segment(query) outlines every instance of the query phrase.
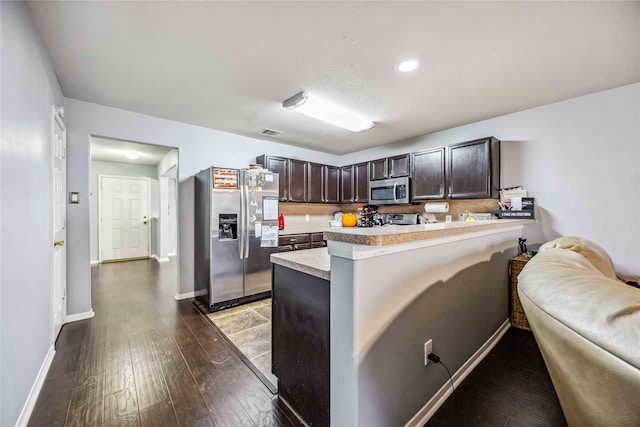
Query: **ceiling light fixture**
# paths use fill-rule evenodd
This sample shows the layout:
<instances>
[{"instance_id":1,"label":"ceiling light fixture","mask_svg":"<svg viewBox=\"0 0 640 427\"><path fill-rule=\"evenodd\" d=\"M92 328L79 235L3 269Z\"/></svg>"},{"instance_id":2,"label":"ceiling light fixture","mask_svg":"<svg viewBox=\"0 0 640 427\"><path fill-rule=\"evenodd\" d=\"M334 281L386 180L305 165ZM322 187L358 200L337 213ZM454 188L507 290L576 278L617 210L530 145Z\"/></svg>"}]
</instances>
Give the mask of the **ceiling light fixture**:
<instances>
[{"instance_id":1,"label":"ceiling light fixture","mask_svg":"<svg viewBox=\"0 0 640 427\"><path fill-rule=\"evenodd\" d=\"M126 154L126 158L133 160L134 160L139 158L139 154L135 152L127 152Z\"/></svg>"},{"instance_id":2,"label":"ceiling light fixture","mask_svg":"<svg viewBox=\"0 0 640 427\"><path fill-rule=\"evenodd\" d=\"M401 62L397 67L398 71L405 73L407 73L413 71L418 68L419 64L417 60L412 59Z\"/></svg>"},{"instance_id":3,"label":"ceiling light fixture","mask_svg":"<svg viewBox=\"0 0 640 427\"><path fill-rule=\"evenodd\" d=\"M373 128L375 123L343 107L314 96L310 97L307 92L303 91L289 98L282 103L283 108L288 109L295 109L300 112L309 116L345 129L355 132L361 132Z\"/></svg>"}]
</instances>

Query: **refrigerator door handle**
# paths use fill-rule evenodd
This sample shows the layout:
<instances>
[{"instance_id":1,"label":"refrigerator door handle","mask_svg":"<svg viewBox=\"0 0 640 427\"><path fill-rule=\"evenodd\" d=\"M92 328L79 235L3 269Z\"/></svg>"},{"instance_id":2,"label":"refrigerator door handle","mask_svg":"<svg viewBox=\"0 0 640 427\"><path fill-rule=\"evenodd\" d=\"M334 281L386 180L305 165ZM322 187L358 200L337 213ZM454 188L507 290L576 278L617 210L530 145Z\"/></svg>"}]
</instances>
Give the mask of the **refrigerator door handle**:
<instances>
[{"instance_id":1,"label":"refrigerator door handle","mask_svg":"<svg viewBox=\"0 0 640 427\"><path fill-rule=\"evenodd\" d=\"M244 251L245 235L246 231L245 227L246 209L246 201L244 195L244 185L240 185L239 190L240 188L240 221L238 222L239 226L238 234L240 236L238 240L239 242L239 255L240 259L244 259Z\"/></svg>"},{"instance_id":2,"label":"refrigerator door handle","mask_svg":"<svg viewBox=\"0 0 640 427\"><path fill-rule=\"evenodd\" d=\"M249 190L247 185L244 186L245 196L245 208L247 213L245 217L246 224L245 231L245 237L246 241L245 246L245 254L244 256L247 260L249 257L250 235L250 231L249 210L248 205L249 207Z\"/></svg>"}]
</instances>

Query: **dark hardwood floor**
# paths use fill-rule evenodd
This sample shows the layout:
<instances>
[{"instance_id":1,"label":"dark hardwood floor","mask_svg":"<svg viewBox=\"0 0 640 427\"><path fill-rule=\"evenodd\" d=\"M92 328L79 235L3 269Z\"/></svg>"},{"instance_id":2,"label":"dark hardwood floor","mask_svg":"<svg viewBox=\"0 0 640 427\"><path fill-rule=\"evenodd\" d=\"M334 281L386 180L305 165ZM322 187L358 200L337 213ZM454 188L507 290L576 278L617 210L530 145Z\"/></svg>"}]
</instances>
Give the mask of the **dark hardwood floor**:
<instances>
[{"instance_id":1,"label":"dark hardwood floor","mask_svg":"<svg viewBox=\"0 0 640 427\"><path fill-rule=\"evenodd\" d=\"M154 259L99 265L92 268L92 299L95 318L71 323L64 326L56 344L56 354L29 422L29 426L109 426L113 425L154 426L300 426L299 422L263 384L230 348L215 329L192 305L190 300L174 301L176 274L174 262L160 265Z\"/></svg>"},{"instance_id":2,"label":"dark hardwood floor","mask_svg":"<svg viewBox=\"0 0 640 427\"><path fill-rule=\"evenodd\" d=\"M563 427L567 425L549 375L532 333L511 327L487 356L462 383L455 392L455 399L451 395L428 422L427 427L485 426L492 427Z\"/></svg>"}]
</instances>

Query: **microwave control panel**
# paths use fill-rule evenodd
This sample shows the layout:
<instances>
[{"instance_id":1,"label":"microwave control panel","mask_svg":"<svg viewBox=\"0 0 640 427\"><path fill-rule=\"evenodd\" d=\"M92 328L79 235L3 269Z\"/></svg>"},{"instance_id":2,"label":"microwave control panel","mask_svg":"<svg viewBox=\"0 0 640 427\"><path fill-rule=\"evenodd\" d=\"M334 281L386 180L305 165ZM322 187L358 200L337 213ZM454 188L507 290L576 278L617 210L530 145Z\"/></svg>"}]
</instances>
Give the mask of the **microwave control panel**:
<instances>
[{"instance_id":1,"label":"microwave control panel","mask_svg":"<svg viewBox=\"0 0 640 427\"><path fill-rule=\"evenodd\" d=\"M403 199L407 197L407 187L404 185L399 185L397 191L398 191L397 198L399 199Z\"/></svg>"}]
</instances>

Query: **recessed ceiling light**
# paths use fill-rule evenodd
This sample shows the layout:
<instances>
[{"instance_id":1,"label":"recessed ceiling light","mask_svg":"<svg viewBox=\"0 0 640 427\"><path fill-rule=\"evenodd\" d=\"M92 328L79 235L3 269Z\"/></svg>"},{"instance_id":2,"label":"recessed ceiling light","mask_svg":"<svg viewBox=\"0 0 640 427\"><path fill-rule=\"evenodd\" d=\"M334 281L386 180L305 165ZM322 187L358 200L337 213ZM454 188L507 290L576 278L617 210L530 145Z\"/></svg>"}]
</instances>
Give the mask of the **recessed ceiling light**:
<instances>
[{"instance_id":1,"label":"recessed ceiling light","mask_svg":"<svg viewBox=\"0 0 640 427\"><path fill-rule=\"evenodd\" d=\"M412 60L407 60L400 63L397 68L399 72L403 72L405 73L413 71L418 68L419 64L417 60L410 59Z\"/></svg>"},{"instance_id":2,"label":"recessed ceiling light","mask_svg":"<svg viewBox=\"0 0 640 427\"><path fill-rule=\"evenodd\" d=\"M133 160L134 160L139 158L139 154L135 152L127 152L126 154L126 158Z\"/></svg>"}]
</instances>

